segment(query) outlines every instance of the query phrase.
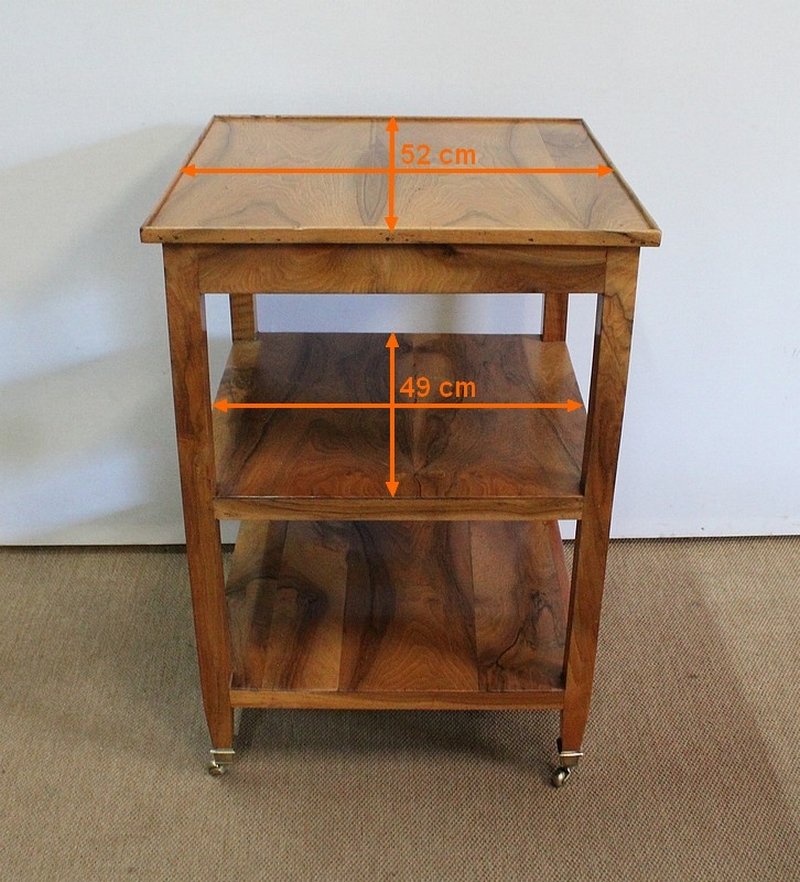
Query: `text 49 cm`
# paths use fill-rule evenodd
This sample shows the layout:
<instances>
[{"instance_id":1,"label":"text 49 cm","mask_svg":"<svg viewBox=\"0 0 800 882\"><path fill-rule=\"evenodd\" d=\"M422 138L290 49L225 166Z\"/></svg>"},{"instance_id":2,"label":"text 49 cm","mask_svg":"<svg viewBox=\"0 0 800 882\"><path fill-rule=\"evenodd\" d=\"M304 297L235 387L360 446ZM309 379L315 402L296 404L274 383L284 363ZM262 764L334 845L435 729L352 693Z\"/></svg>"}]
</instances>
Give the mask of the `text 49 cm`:
<instances>
[{"instance_id":1,"label":"text 49 cm","mask_svg":"<svg viewBox=\"0 0 800 882\"><path fill-rule=\"evenodd\" d=\"M434 388L441 398L447 399L454 398L475 398L477 393L475 381L461 380L452 380L446 379L439 382L435 385L425 376L409 376L400 387L400 394L406 396L410 399L417 398L426 398Z\"/></svg>"}]
</instances>

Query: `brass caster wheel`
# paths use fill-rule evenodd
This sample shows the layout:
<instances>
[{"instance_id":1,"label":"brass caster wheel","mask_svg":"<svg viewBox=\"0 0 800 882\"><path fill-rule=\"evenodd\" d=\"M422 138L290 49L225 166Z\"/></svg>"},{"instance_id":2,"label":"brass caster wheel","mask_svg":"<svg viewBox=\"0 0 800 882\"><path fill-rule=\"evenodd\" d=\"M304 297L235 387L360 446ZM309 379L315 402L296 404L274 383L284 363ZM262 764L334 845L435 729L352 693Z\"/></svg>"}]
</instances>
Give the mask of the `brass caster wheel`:
<instances>
[{"instance_id":1,"label":"brass caster wheel","mask_svg":"<svg viewBox=\"0 0 800 882\"><path fill-rule=\"evenodd\" d=\"M551 778L551 783L554 788L560 788L564 786L571 774L571 769L567 767L562 766L555 769Z\"/></svg>"},{"instance_id":2,"label":"brass caster wheel","mask_svg":"<svg viewBox=\"0 0 800 882\"><path fill-rule=\"evenodd\" d=\"M563 787L583 756L583 752L579 750L564 750L561 739L557 739L558 758L559 764L555 769L551 778L552 787L559 788Z\"/></svg>"},{"instance_id":3,"label":"brass caster wheel","mask_svg":"<svg viewBox=\"0 0 800 882\"><path fill-rule=\"evenodd\" d=\"M227 767L233 762L235 754L234 750L229 748L211 749L211 760L207 767L208 772L211 776L216 777L222 776L226 771Z\"/></svg>"}]
</instances>

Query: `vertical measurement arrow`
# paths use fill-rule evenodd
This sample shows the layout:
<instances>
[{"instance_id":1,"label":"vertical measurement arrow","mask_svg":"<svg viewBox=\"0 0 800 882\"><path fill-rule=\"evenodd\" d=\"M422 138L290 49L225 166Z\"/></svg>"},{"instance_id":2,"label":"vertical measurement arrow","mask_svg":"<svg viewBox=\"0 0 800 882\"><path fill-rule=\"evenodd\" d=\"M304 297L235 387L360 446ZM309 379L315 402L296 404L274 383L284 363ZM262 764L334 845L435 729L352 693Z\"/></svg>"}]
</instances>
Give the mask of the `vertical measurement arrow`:
<instances>
[{"instance_id":1,"label":"vertical measurement arrow","mask_svg":"<svg viewBox=\"0 0 800 882\"><path fill-rule=\"evenodd\" d=\"M389 480L385 482L390 495L394 497L398 488L399 483L396 479L396 457L395 424L396 405L395 398L396 372L396 350L399 345L396 337L393 332L389 337L385 345L389 352Z\"/></svg>"},{"instance_id":2,"label":"vertical measurement arrow","mask_svg":"<svg viewBox=\"0 0 800 882\"><path fill-rule=\"evenodd\" d=\"M386 125L386 130L389 134L389 150L387 176L388 186L388 200L387 215L385 219L387 225L390 230L394 230L398 219L395 213L395 136L398 129L398 125L396 120L393 116Z\"/></svg>"}]
</instances>

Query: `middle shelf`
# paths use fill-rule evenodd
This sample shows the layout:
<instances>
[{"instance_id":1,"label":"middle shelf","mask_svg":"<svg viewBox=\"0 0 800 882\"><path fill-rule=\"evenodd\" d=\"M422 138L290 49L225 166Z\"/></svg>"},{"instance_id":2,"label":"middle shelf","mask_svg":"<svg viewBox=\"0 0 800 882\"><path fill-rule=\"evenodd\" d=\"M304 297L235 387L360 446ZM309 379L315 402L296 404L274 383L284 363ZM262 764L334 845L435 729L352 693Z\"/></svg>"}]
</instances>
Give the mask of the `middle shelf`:
<instances>
[{"instance_id":1,"label":"middle shelf","mask_svg":"<svg viewBox=\"0 0 800 882\"><path fill-rule=\"evenodd\" d=\"M580 518L582 514L581 469L586 419L584 409L396 409L395 422L397 494L391 497L385 484L389 476L390 419L388 406L374 409L234 409L214 412L217 489L214 512L218 518L340 519L345 520L470 519ZM552 403L581 400L566 343L541 341L538 335L451 335L397 334L395 402ZM386 334L340 333L259 334L255 340L234 343L216 400L240 404L284 402L389 403L389 353ZM400 391L408 377L419 394L418 377L429 380L430 394L408 397ZM455 382L470 383L468 397L443 399L439 391L456 392Z\"/></svg>"}]
</instances>

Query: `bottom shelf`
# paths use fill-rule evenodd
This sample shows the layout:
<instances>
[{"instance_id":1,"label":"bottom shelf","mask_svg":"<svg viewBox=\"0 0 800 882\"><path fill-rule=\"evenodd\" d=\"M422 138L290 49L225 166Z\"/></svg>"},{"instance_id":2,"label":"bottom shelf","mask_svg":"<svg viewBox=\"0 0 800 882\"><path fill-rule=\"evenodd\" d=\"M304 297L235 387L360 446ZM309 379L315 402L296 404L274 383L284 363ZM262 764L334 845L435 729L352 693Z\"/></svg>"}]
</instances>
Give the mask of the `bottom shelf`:
<instances>
[{"instance_id":1,"label":"bottom shelf","mask_svg":"<svg viewBox=\"0 0 800 882\"><path fill-rule=\"evenodd\" d=\"M258 522L243 522L236 545L227 590L233 665L231 703L241 707L388 708L448 709L561 707L563 702L563 663L569 584L557 522Z\"/></svg>"}]
</instances>

